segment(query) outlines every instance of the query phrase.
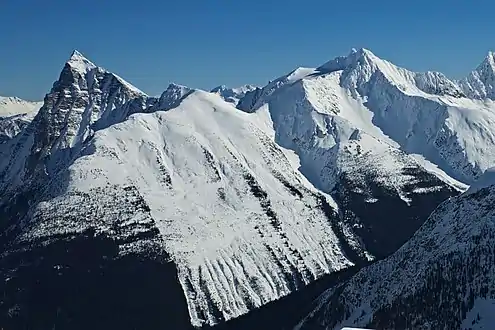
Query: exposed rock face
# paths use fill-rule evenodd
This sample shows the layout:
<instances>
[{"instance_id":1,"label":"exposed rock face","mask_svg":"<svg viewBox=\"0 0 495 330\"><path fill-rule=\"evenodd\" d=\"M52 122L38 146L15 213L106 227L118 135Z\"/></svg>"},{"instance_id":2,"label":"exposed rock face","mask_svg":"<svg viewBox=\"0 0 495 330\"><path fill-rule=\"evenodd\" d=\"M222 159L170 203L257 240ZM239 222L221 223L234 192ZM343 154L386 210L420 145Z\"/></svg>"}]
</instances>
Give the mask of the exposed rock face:
<instances>
[{"instance_id":1,"label":"exposed rock face","mask_svg":"<svg viewBox=\"0 0 495 330\"><path fill-rule=\"evenodd\" d=\"M59 80L55 83L50 93L45 97L44 104L33 123L36 133L32 148L31 156L36 162L45 161L45 169L49 174L56 166L65 164L81 149L83 142L93 134L95 130L101 129L123 120L133 113L142 112L146 107L146 95L124 81L116 75L96 66L79 53L75 51L62 70ZM48 160L47 156L55 156L58 158Z\"/></svg>"},{"instance_id":2,"label":"exposed rock face","mask_svg":"<svg viewBox=\"0 0 495 330\"><path fill-rule=\"evenodd\" d=\"M158 102L153 106L153 110L168 110L173 108L179 105L182 100L194 91L194 90L187 87L175 84L170 84L166 90L162 94L158 100Z\"/></svg>"},{"instance_id":3,"label":"exposed rock face","mask_svg":"<svg viewBox=\"0 0 495 330\"><path fill-rule=\"evenodd\" d=\"M21 114L8 117L0 118L0 144L3 144L10 140L19 134L29 124L33 117L28 114Z\"/></svg>"}]
</instances>

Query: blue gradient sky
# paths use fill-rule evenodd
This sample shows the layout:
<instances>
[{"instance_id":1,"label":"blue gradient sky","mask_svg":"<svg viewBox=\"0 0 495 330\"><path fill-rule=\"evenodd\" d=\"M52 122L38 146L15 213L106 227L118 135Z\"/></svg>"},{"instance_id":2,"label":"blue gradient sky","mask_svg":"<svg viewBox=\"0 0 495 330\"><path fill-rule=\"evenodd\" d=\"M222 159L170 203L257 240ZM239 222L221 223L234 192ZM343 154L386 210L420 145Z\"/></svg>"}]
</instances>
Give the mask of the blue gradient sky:
<instances>
[{"instance_id":1,"label":"blue gradient sky","mask_svg":"<svg viewBox=\"0 0 495 330\"><path fill-rule=\"evenodd\" d=\"M40 100L50 88L73 49L77 49L94 62L118 74L150 95L160 94L171 81L197 88L209 89L220 84L235 86L246 83L262 84L298 66L316 66L335 56L346 54L353 48L366 47L378 56L413 70L437 70L456 78L464 75L478 65L490 49L495 49L495 21L491 15L495 10L495 2L483 0L471 1L393 1L253 0L248 2L231 0L133 0L107 1L97 0L71 1L5 0L0 5L0 95Z\"/></svg>"}]
</instances>

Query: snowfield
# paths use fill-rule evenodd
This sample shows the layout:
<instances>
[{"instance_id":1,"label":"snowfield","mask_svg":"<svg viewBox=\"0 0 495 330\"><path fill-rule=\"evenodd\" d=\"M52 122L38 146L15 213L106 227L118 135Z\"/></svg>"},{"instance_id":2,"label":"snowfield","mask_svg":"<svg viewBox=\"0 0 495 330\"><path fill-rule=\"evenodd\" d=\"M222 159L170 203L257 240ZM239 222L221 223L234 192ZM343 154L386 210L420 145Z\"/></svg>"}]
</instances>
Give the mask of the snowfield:
<instances>
[{"instance_id":1,"label":"snowfield","mask_svg":"<svg viewBox=\"0 0 495 330\"><path fill-rule=\"evenodd\" d=\"M30 114L40 109L44 102L35 102L27 101L20 99L16 97L4 97L0 96L0 118L10 117L13 116L25 114ZM34 118L35 112L33 116Z\"/></svg>"}]
</instances>

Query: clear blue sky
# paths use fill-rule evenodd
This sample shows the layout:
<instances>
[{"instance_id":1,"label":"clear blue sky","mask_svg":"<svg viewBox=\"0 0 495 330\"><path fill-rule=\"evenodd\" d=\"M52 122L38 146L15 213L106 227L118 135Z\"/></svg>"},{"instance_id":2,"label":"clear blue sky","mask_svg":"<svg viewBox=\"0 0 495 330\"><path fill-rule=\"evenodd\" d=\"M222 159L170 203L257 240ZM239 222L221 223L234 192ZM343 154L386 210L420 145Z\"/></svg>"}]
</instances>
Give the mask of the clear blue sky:
<instances>
[{"instance_id":1,"label":"clear blue sky","mask_svg":"<svg viewBox=\"0 0 495 330\"><path fill-rule=\"evenodd\" d=\"M262 84L298 66L316 66L335 56L346 54L353 48L367 47L378 56L410 69L419 71L428 70L441 71L452 77L460 77L478 65L490 49L495 49L495 1L479 0L474 1L440 0L392 1L268 0L237 1L233 0L95 0L75 1L3 0L0 5L0 95L14 95L29 99L41 99L50 88L73 49L77 49L98 65L116 73L151 95L160 94L171 81L197 88L209 89L220 84L235 86L246 83Z\"/></svg>"}]
</instances>

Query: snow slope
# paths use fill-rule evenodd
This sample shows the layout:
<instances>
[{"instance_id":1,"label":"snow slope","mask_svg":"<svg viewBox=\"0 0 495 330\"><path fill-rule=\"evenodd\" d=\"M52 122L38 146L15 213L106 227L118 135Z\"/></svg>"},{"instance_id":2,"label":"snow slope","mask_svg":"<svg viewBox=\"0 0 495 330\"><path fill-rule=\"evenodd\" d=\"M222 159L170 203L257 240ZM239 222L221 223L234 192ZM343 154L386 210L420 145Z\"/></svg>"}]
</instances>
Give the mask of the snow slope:
<instances>
[{"instance_id":1,"label":"snow slope","mask_svg":"<svg viewBox=\"0 0 495 330\"><path fill-rule=\"evenodd\" d=\"M24 127L34 118L37 112L44 102L35 102L27 101L14 97L0 97L0 144L2 144L9 140L21 132Z\"/></svg>"},{"instance_id":2,"label":"snow slope","mask_svg":"<svg viewBox=\"0 0 495 330\"><path fill-rule=\"evenodd\" d=\"M495 251L493 243L495 236L495 214L492 206L495 199L495 187L491 185L472 193L467 193L447 201L436 210L411 240L390 257L363 269L350 280L322 295L316 303L314 311L299 324L298 329L339 329L343 326L361 326L374 328L427 329L475 329L485 325L487 329L495 326L490 311L495 294Z\"/></svg>"},{"instance_id":3,"label":"snow slope","mask_svg":"<svg viewBox=\"0 0 495 330\"><path fill-rule=\"evenodd\" d=\"M300 69L279 80L283 82L278 88L268 87L266 103L253 113L267 111L271 114L277 144L294 151L300 159L300 171L319 189L335 197L345 215L345 232L351 236L360 238L356 240L356 249L370 253L367 258L382 257L389 254L402 245L419 226L413 219L418 219L418 212L411 216L406 209L420 202L428 213L435 207L424 200L420 201L422 193L436 203L454 194L447 186L438 173L430 172L412 157L400 150L398 144L383 134L380 129L371 123L372 113L349 96L338 84L342 72L334 72L324 76L314 76L313 71ZM388 230L396 232L395 238L389 237L377 242L377 234L381 231L386 238ZM395 213L398 218L391 220L389 215L379 213L380 209ZM439 199L431 198L430 193L438 193L444 197ZM422 189L414 188L420 181L423 185ZM413 226L409 230L401 231L408 225ZM428 214L424 214L419 219L425 220ZM258 102L263 103L262 98Z\"/></svg>"},{"instance_id":4,"label":"snow slope","mask_svg":"<svg viewBox=\"0 0 495 330\"><path fill-rule=\"evenodd\" d=\"M38 110L42 106L43 102L37 102L27 101L20 99L16 97L6 97L0 96L0 118L9 117L17 115L32 113Z\"/></svg>"},{"instance_id":5,"label":"snow slope","mask_svg":"<svg viewBox=\"0 0 495 330\"><path fill-rule=\"evenodd\" d=\"M321 198L326 199L291 166L283 149L277 146L272 139L274 134L269 125L262 125L268 119L241 113L216 95L198 91L188 96L178 107L166 112L159 111L152 114L134 114L126 121L97 132L91 142L64 174L58 174L58 178L65 177L67 181L53 180L47 192L50 196L62 194L54 198L42 197L45 201L35 207L30 221L33 225L20 236L20 242L36 240L61 234L83 232L90 227L96 227L97 231L111 233L115 215L100 218L101 224L86 220L64 207L74 195L91 195L95 191L103 191L98 201L103 205L114 205L125 196L125 187L134 187L150 209L150 214L163 240L164 248L177 266L179 279L184 290L193 324L213 323L240 315L253 308L284 295L326 273L336 271L353 264L343 254L328 214L321 205ZM141 249L140 242L121 246L122 254ZM122 197L111 194L115 187L123 191ZM140 218L133 218L128 224L141 222ZM57 214L65 215L62 222L57 220ZM72 213L72 220L66 219Z\"/></svg>"}]
</instances>

